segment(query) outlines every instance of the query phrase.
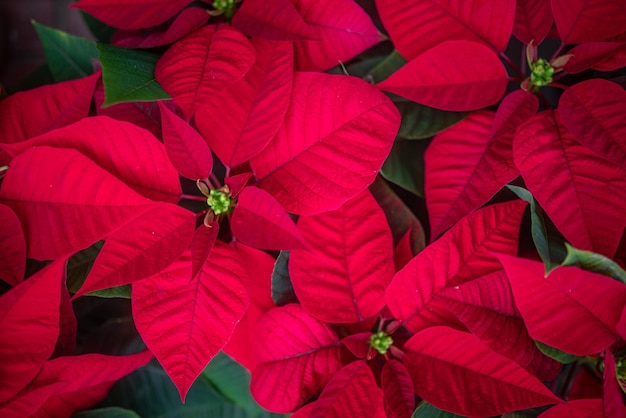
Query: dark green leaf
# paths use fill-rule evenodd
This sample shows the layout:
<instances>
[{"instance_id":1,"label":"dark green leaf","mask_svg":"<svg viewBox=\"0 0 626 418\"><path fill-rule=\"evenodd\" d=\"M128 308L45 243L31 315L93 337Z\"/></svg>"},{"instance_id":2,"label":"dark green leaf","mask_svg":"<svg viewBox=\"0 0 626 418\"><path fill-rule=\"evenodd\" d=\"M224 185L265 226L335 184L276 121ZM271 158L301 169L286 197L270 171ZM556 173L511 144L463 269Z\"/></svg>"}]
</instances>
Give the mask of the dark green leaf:
<instances>
[{"instance_id":1,"label":"dark green leaf","mask_svg":"<svg viewBox=\"0 0 626 418\"><path fill-rule=\"evenodd\" d=\"M414 193L418 196L424 197L424 154L430 141L410 141L397 138L387 159L383 165L380 172L384 178Z\"/></svg>"},{"instance_id":2,"label":"dark green leaf","mask_svg":"<svg viewBox=\"0 0 626 418\"><path fill-rule=\"evenodd\" d=\"M578 360L580 357L567 353L553 347L547 345L539 341L536 341L536 344L540 351L547 356L563 364L568 364Z\"/></svg>"},{"instance_id":3,"label":"dark green leaf","mask_svg":"<svg viewBox=\"0 0 626 418\"><path fill-rule=\"evenodd\" d=\"M423 139L428 138L440 132L465 118L470 112L455 112L436 109L401 98L394 98L394 103L402 115L402 119L398 135L403 138L408 139Z\"/></svg>"},{"instance_id":4,"label":"dark green leaf","mask_svg":"<svg viewBox=\"0 0 626 418\"><path fill-rule=\"evenodd\" d=\"M565 266L577 266L585 270L605 275L626 284L626 272L616 263L612 260L602 255L588 251L580 250L573 247L567 243L564 243L568 253L562 263Z\"/></svg>"},{"instance_id":5,"label":"dark green leaf","mask_svg":"<svg viewBox=\"0 0 626 418\"><path fill-rule=\"evenodd\" d=\"M452 413L445 411L443 411L424 401L419 405L419 407L413 412L412 418L462 418L462 417Z\"/></svg>"},{"instance_id":6,"label":"dark green leaf","mask_svg":"<svg viewBox=\"0 0 626 418\"><path fill-rule=\"evenodd\" d=\"M139 102L163 100L172 98L162 88L155 78L154 71L156 63L160 57L156 54L149 52L116 47L98 42L97 47L100 52L100 58L103 68L103 79L105 91L105 100L103 107L124 102Z\"/></svg>"},{"instance_id":7,"label":"dark green leaf","mask_svg":"<svg viewBox=\"0 0 626 418\"><path fill-rule=\"evenodd\" d=\"M289 274L288 264L290 253L289 251L281 251L276 261L272 275L271 285L272 299L277 306L282 306L291 303L296 303L298 300L295 294Z\"/></svg>"},{"instance_id":8,"label":"dark green leaf","mask_svg":"<svg viewBox=\"0 0 626 418\"><path fill-rule=\"evenodd\" d=\"M113 36L117 29L106 24L98 20L92 16L82 11L80 11L83 19L90 31L99 42L110 43Z\"/></svg>"},{"instance_id":9,"label":"dark green leaf","mask_svg":"<svg viewBox=\"0 0 626 418\"><path fill-rule=\"evenodd\" d=\"M380 83L407 63L406 59L401 56L397 50L393 50L387 57L381 61L373 68L372 68L364 78L367 81L373 83Z\"/></svg>"},{"instance_id":10,"label":"dark green leaf","mask_svg":"<svg viewBox=\"0 0 626 418\"><path fill-rule=\"evenodd\" d=\"M345 74L344 70L345 69L349 75L361 78L365 77L369 71L382 61L385 57L372 57L357 61L345 67L342 67L341 65L334 67L327 72L333 74Z\"/></svg>"},{"instance_id":11,"label":"dark green leaf","mask_svg":"<svg viewBox=\"0 0 626 418\"><path fill-rule=\"evenodd\" d=\"M103 408L80 412L80 413L73 415L73 418L141 418L137 413L131 410L126 409L118 407L106 407L108 408Z\"/></svg>"},{"instance_id":12,"label":"dark green leaf","mask_svg":"<svg viewBox=\"0 0 626 418\"><path fill-rule=\"evenodd\" d=\"M48 27L33 21L31 21L39 37L44 49L48 64L49 69L55 82L59 82L69 80L85 77L93 73L93 68L92 59L97 58L99 54L94 42L86 39L69 34L59 30Z\"/></svg>"}]
</instances>

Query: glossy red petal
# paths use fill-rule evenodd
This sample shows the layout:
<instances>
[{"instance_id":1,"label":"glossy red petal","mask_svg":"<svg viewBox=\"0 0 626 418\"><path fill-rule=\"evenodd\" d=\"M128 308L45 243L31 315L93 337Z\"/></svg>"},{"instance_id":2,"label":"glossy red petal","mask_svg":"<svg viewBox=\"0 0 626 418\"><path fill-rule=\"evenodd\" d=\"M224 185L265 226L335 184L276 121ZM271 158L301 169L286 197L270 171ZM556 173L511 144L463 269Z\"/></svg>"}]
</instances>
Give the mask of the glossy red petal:
<instances>
[{"instance_id":1,"label":"glossy red petal","mask_svg":"<svg viewBox=\"0 0 626 418\"><path fill-rule=\"evenodd\" d=\"M316 30L303 19L291 0L246 0L237 11L232 20L232 24L240 30L253 38L258 38L277 41L291 41L313 39L317 38Z\"/></svg>"},{"instance_id":2,"label":"glossy red petal","mask_svg":"<svg viewBox=\"0 0 626 418\"><path fill-rule=\"evenodd\" d=\"M249 294L242 281L247 274L233 248L218 241L214 245L211 255L196 278L191 281L191 258L189 253L184 254L181 258L156 275L133 284L132 308L134 321L143 340L159 361L177 388L183 401L191 385L214 356L221 350L232 334L236 324L242 317L249 303Z\"/></svg>"},{"instance_id":3,"label":"glossy red petal","mask_svg":"<svg viewBox=\"0 0 626 418\"><path fill-rule=\"evenodd\" d=\"M448 40L465 40L479 42L491 47L496 50L504 51L508 43L513 26L515 15L515 1L507 0L494 2L487 0L453 0L449 1L417 0L376 0L376 4L382 20L396 48L408 60L415 58L427 50Z\"/></svg>"},{"instance_id":4,"label":"glossy red petal","mask_svg":"<svg viewBox=\"0 0 626 418\"><path fill-rule=\"evenodd\" d=\"M237 205L231 217L230 224L233 235L243 243L254 248L270 250L280 250L301 249L306 247L306 243L296 225L284 209L267 191L254 187L245 187L238 196Z\"/></svg>"},{"instance_id":5,"label":"glossy red petal","mask_svg":"<svg viewBox=\"0 0 626 418\"><path fill-rule=\"evenodd\" d=\"M17 93L5 99L0 102L0 125L2 129L0 133L0 143L15 143L73 123L88 116L94 90L100 75L99 73L88 77L40 87L35 89Z\"/></svg>"},{"instance_id":6,"label":"glossy red petal","mask_svg":"<svg viewBox=\"0 0 626 418\"><path fill-rule=\"evenodd\" d=\"M534 45L540 44L546 37L550 31L553 21L552 10L548 1L542 0L516 0L515 20L513 28L513 34L523 43L528 44L532 41Z\"/></svg>"},{"instance_id":7,"label":"glossy red petal","mask_svg":"<svg viewBox=\"0 0 626 418\"><path fill-rule=\"evenodd\" d=\"M559 100L559 112L562 122L573 135L584 145L618 166L625 167L626 159L626 123L620 110L626 107L626 91L619 85L604 79L590 79L577 84L569 88L564 92Z\"/></svg>"},{"instance_id":8,"label":"glossy red petal","mask_svg":"<svg viewBox=\"0 0 626 418\"><path fill-rule=\"evenodd\" d=\"M388 410L388 415L392 418L405 418L410 417L415 409L415 393L410 374L406 368L401 362L391 359L384 364L381 377L381 384L384 394L385 403Z\"/></svg>"},{"instance_id":9,"label":"glossy red petal","mask_svg":"<svg viewBox=\"0 0 626 418\"><path fill-rule=\"evenodd\" d=\"M392 238L382 210L369 192L365 191L356 197L350 200L337 210L310 217L300 217L298 227L311 250L292 250L289 262L289 270L295 293L303 307L312 314L322 320L333 323L350 323L364 320L378 313L385 303L384 296L385 290L394 273Z\"/></svg>"},{"instance_id":10,"label":"glossy red petal","mask_svg":"<svg viewBox=\"0 0 626 418\"><path fill-rule=\"evenodd\" d=\"M621 0L551 0L552 8L557 29L562 41L567 44L581 43L592 41L602 41L624 32L626 27L626 15L623 8L624 4Z\"/></svg>"},{"instance_id":11,"label":"glossy red petal","mask_svg":"<svg viewBox=\"0 0 626 418\"><path fill-rule=\"evenodd\" d=\"M245 162L263 150L272 139L280 127L290 102L293 79L293 46L286 42L276 42L253 39L252 43L257 52L257 60L245 77L232 85L229 89L207 99L206 103L198 110L195 119L198 128L211 148L225 165L233 167Z\"/></svg>"},{"instance_id":12,"label":"glossy red petal","mask_svg":"<svg viewBox=\"0 0 626 418\"><path fill-rule=\"evenodd\" d=\"M581 145L561 122L557 112L545 111L535 116L517 130L514 142L514 158L527 187L557 227L571 244L577 248L594 251L611 257L615 252L621 238L623 229L626 224L626 212L614 210L626 203L626 172Z\"/></svg>"},{"instance_id":13,"label":"glossy red petal","mask_svg":"<svg viewBox=\"0 0 626 418\"><path fill-rule=\"evenodd\" d=\"M296 73L292 95L293 99L282 126L276 136L262 152L251 160L251 165L263 188L272 194L289 212L306 215L310 215L338 208L348 199L355 196L372 182L390 150L399 126L400 116L392 102L374 87L357 78L319 73Z\"/></svg>"},{"instance_id":14,"label":"glossy red petal","mask_svg":"<svg viewBox=\"0 0 626 418\"><path fill-rule=\"evenodd\" d=\"M565 66L565 71L572 73L578 73L590 68L601 69L597 67L605 61L610 64L613 62L611 58L617 56L621 53L626 52L626 42L587 42L576 46L567 52L573 55L568 61ZM609 68L618 69L626 65L626 58L623 61L619 60Z\"/></svg>"},{"instance_id":15,"label":"glossy red petal","mask_svg":"<svg viewBox=\"0 0 626 418\"><path fill-rule=\"evenodd\" d=\"M207 178L211 174L213 166L213 160L211 151L200 134L187 122L181 119L161 102L159 102L159 106L161 114L164 145L168 155L173 164L181 175L190 179L194 180Z\"/></svg>"},{"instance_id":16,"label":"glossy red petal","mask_svg":"<svg viewBox=\"0 0 626 418\"><path fill-rule=\"evenodd\" d=\"M454 40L444 42L435 46L412 60L385 80L377 85L381 89L401 96L415 102L439 109L451 111L465 111L483 108L494 104L502 98L506 90L508 79L505 68L493 51L478 42Z\"/></svg>"},{"instance_id":17,"label":"glossy red petal","mask_svg":"<svg viewBox=\"0 0 626 418\"><path fill-rule=\"evenodd\" d=\"M146 28L157 25L164 22L173 16L191 2L191 0L136 0L130 3L123 0L81 0L71 6L79 9L90 14L99 20L109 25L119 29L125 29L129 30Z\"/></svg>"},{"instance_id":18,"label":"glossy red petal","mask_svg":"<svg viewBox=\"0 0 626 418\"><path fill-rule=\"evenodd\" d=\"M602 418L605 416L602 411L602 399L581 399L579 400L572 400L555 406L540 414L537 418L561 418L565 417L572 418Z\"/></svg>"},{"instance_id":19,"label":"glossy red petal","mask_svg":"<svg viewBox=\"0 0 626 418\"><path fill-rule=\"evenodd\" d=\"M512 411L557 403L562 401L549 391L540 380L530 374L514 362L492 351L475 336L445 327L434 327L422 331L412 337L404 346L406 356L404 363L412 375L416 393L426 401L441 409L465 416L493 416ZM443 386L448 390L440 390Z\"/></svg>"},{"instance_id":20,"label":"glossy red petal","mask_svg":"<svg viewBox=\"0 0 626 418\"><path fill-rule=\"evenodd\" d=\"M494 122L494 113L485 111L479 111L473 113L462 121L435 136L425 153L425 194L431 229L431 238L438 236L465 216L486 203L502 188L520 174L513 161L512 135L491 137L490 133Z\"/></svg>"},{"instance_id":21,"label":"glossy red petal","mask_svg":"<svg viewBox=\"0 0 626 418\"><path fill-rule=\"evenodd\" d=\"M23 281L25 273L26 263L26 245L22 228L20 221L16 214L6 205L0 204L0 223L3 227L0 230L0 259L4 261L0 265L0 278L13 286L16 286Z\"/></svg>"},{"instance_id":22,"label":"glossy red petal","mask_svg":"<svg viewBox=\"0 0 626 418\"><path fill-rule=\"evenodd\" d=\"M174 101L181 109L188 120L192 117L199 107L208 102L212 96L220 93L232 83L242 78L254 63L256 52L246 37L236 30L229 28L219 28L215 25L208 25L177 42L160 58L155 67L155 77L164 89L172 96Z\"/></svg>"},{"instance_id":23,"label":"glossy red petal","mask_svg":"<svg viewBox=\"0 0 626 418\"><path fill-rule=\"evenodd\" d=\"M501 269L498 259L493 256L492 252L499 252L516 255L518 246L518 238L521 219L526 206L525 202L517 200L505 203L488 206L469 215L458 223L439 239L427 247L395 275L386 292L386 301L395 318L404 321L408 328L414 330L420 328L414 324L421 322L419 317L432 311L430 306L432 295L448 287L457 285Z\"/></svg>"},{"instance_id":24,"label":"glossy red petal","mask_svg":"<svg viewBox=\"0 0 626 418\"><path fill-rule=\"evenodd\" d=\"M500 254L499 258L509 278L517 306L521 313L530 335L537 340L571 354L583 356L599 353L618 339L615 329L626 301L626 289L624 285L608 277L582 270L576 267L557 267L544 279L545 268L542 263Z\"/></svg>"},{"instance_id":25,"label":"glossy red petal","mask_svg":"<svg viewBox=\"0 0 626 418\"><path fill-rule=\"evenodd\" d=\"M256 347L258 363L257 368L253 371L250 390L255 399L260 405L269 410L282 413L293 412L305 401L322 390L328 382L342 367L340 359L341 347L338 337L330 327L307 313L299 304L289 304L269 311L258 323Z\"/></svg>"},{"instance_id":26,"label":"glossy red petal","mask_svg":"<svg viewBox=\"0 0 626 418\"><path fill-rule=\"evenodd\" d=\"M41 367L54 351L60 329L59 321L62 287L64 283L66 259L60 259L49 265L22 283L0 297L0 374L2 381L0 388L0 404L10 399L26 386L39 372Z\"/></svg>"},{"instance_id":27,"label":"glossy red petal","mask_svg":"<svg viewBox=\"0 0 626 418\"><path fill-rule=\"evenodd\" d=\"M510 133L533 116L535 115L539 107L538 99L535 95L523 90L517 90L508 94L502 101L498 107L493 123L490 136L494 138Z\"/></svg>"}]
</instances>

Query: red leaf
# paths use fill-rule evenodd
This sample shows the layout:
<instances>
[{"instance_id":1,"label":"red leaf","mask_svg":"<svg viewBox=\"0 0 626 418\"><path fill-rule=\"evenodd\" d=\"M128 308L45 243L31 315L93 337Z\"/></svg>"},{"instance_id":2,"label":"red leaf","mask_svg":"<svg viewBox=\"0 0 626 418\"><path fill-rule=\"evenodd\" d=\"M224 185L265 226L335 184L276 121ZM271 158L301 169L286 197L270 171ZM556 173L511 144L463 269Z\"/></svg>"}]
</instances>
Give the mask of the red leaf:
<instances>
[{"instance_id":1,"label":"red leaf","mask_svg":"<svg viewBox=\"0 0 626 418\"><path fill-rule=\"evenodd\" d=\"M564 44L572 44L593 41L601 41L624 32L626 25L626 17L622 0L552 0L552 8L557 30Z\"/></svg>"},{"instance_id":2,"label":"red leaf","mask_svg":"<svg viewBox=\"0 0 626 418\"><path fill-rule=\"evenodd\" d=\"M101 116L83 119L73 124L20 143L9 145L3 147L10 155L14 156L35 146L51 146L57 148L72 148L84 155L139 193L150 199L176 203L180 199L181 191L178 173L169 161L164 147L153 135L129 123L115 120Z\"/></svg>"},{"instance_id":3,"label":"red leaf","mask_svg":"<svg viewBox=\"0 0 626 418\"><path fill-rule=\"evenodd\" d=\"M278 202L267 192L255 187L245 187L238 196L237 205L232 215L230 224L233 235L243 243L254 248L270 250L285 250L306 248L306 244L300 232L293 221Z\"/></svg>"},{"instance_id":4,"label":"red leaf","mask_svg":"<svg viewBox=\"0 0 626 418\"><path fill-rule=\"evenodd\" d=\"M60 357L45 363L40 372L27 390L22 392L10 402L0 407L0 416L29 416L37 411L49 399L56 396L81 391L91 387L95 387L107 382L113 382L127 375L138 368L143 366L153 357L149 350L140 353L126 356L113 356L98 354L88 354L77 356Z\"/></svg>"},{"instance_id":5,"label":"red leaf","mask_svg":"<svg viewBox=\"0 0 626 418\"><path fill-rule=\"evenodd\" d=\"M412 337L404 346L406 356L404 363L412 375L416 393L426 401L441 409L465 416L491 416L522 409L557 403L561 400L553 394L537 379L514 362L492 351L472 335L445 327L434 327L422 331ZM467 381L467 385L458 383Z\"/></svg>"},{"instance_id":6,"label":"red leaf","mask_svg":"<svg viewBox=\"0 0 626 418\"><path fill-rule=\"evenodd\" d=\"M384 292L394 273L392 238L382 210L369 192L365 191L358 196L350 200L337 210L310 217L299 217L298 226L305 240L310 246L310 250L291 250L289 265L290 275L295 292L302 306L310 313L322 320L332 323L348 323L361 321L378 313L385 303Z\"/></svg>"},{"instance_id":7,"label":"red leaf","mask_svg":"<svg viewBox=\"0 0 626 418\"><path fill-rule=\"evenodd\" d=\"M72 303L70 299L70 295L64 282L63 283L60 296L59 317L59 335L56 344L54 353L52 354L52 358L70 355L73 353L76 346L77 320L74 312Z\"/></svg>"},{"instance_id":8,"label":"red leaf","mask_svg":"<svg viewBox=\"0 0 626 418\"><path fill-rule=\"evenodd\" d=\"M530 335L537 340L571 354L582 356L599 353L618 339L615 329L626 301L626 289L623 284L605 276L582 270L576 267L558 267L544 279L544 267L542 263L503 255L498 256L509 278L517 306L521 313Z\"/></svg>"},{"instance_id":9,"label":"red leaf","mask_svg":"<svg viewBox=\"0 0 626 418\"><path fill-rule=\"evenodd\" d=\"M551 381L557 374L561 365L543 354L538 348L535 342L529 335L520 313L515 304L507 277L503 269L483 277L443 291L436 295L444 301L449 309L463 322L465 326L485 344L496 352L513 360L529 372L543 381Z\"/></svg>"},{"instance_id":10,"label":"red leaf","mask_svg":"<svg viewBox=\"0 0 626 418\"><path fill-rule=\"evenodd\" d=\"M231 196L236 198L243 189L247 185L249 181L252 177L252 173L248 172L243 172L245 173L238 174L231 176L225 178L224 183L230 188Z\"/></svg>"},{"instance_id":11,"label":"red leaf","mask_svg":"<svg viewBox=\"0 0 626 418\"><path fill-rule=\"evenodd\" d=\"M340 417L356 416L361 417L370 417L383 403L382 394L376 383L374 376L367 363L363 359L348 364L336 373L328 383L319 397L315 402L310 414L310 418L319 418L331 416Z\"/></svg>"},{"instance_id":12,"label":"red leaf","mask_svg":"<svg viewBox=\"0 0 626 418\"><path fill-rule=\"evenodd\" d=\"M342 367L340 359L341 347L337 336L329 326L310 315L298 304L289 304L269 311L259 322L257 329L257 354L258 364L252 375L250 390L256 401L266 409L281 413L293 412L305 401L322 390L328 382ZM302 377L295 380L294 376Z\"/></svg>"},{"instance_id":13,"label":"red leaf","mask_svg":"<svg viewBox=\"0 0 626 418\"><path fill-rule=\"evenodd\" d=\"M362 52L384 39L377 29L369 16L354 0L291 0L306 23L313 28L318 39L296 41L294 44L296 69L303 71L324 71L336 66L341 62L347 62Z\"/></svg>"},{"instance_id":14,"label":"red leaf","mask_svg":"<svg viewBox=\"0 0 626 418\"><path fill-rule=\"evenodd\" d=\"M170 110L160 101L159 106L162 120L163 138L166 151L172 163L181 175L190 179L194 180L207 178L211 173L213 166L213 161L211 151L200 134L187 123Z\"/></svg>"},{"instance_id":15,"label":"red leaf","mask_svg":"<svg viewBox=\"0 0 626 418\"><path fill-rule=\"evenodd\" d=\"M391 359L384 364L382 372L381 384L385 397L385 403L389 409L388 414L391 418L405 418L410 417L415 409L415 394L410 374L404 365L399 361Z\"/></svg>"},{"instance_id":16,"label":"red leaf","mask_svg":"<svg viewBox=\"0 0 626 418\"><path fill-rule=\"evenodd\" d=\"M32 90L17 93L5 99L0 102L0 143L15 143L73 123L88 116L93 93L100 74L98 73L88 77L40 87Z\"/></svg>"},{"instance_id":17,"label":"red leaf","mask_svg":"<svg viewBox=\"0 0 626 418\"><path fill-rule=\"evenodd\" d=\"M77 391L53 396L47 399L35 413L29 416L29 418L55 418L63 416L72 416L78 411L84 410L88 409L104 399L115 382L107 382L84 388Z\"/></svg>"},{"instance_id":18,"label":"red leaf","mask_svg":"<svg viewBox=\"0 0 626 418\"><path fill-rule=\"evenodd\" d=\"M515 17L515 1L511 0L496 1L480 0L421 1L417 0L408 1L402 0L376 0L376 4L382 20L396 48L406 58L410 60L415 58L427 50L448 40L465 40L483 43L495 50L504 51L509 41Z\"/></svg>"},{"instance_id":19,"label":"red leaf","mask_svg":"<svg viewBox=\"0 0 626 418\"><path fill-rule=\"evenodd\" d=\"M618 383L615 359L612 352L608 349L606 349L604 357L603 388L603 395L602 404L604 416L609 417L622 417L626 416L626 407L623 400L623 393Z\"/></svg>"},{"instance_id":20,"label":"red leaf","mask_svg":"<svg viewBox=\"0 0 626 418\"><path fill-rule=\"evenodd\" d=\"M164 22L173 16L191 2L191 0L136 0L130 3L123 0L81 0L70 6L81 10L92 15L99 20L107 24L116 28L130 30L147 28Z\"/></svg>"},{"instance_id":21,"label":"red leaf","mask_svg":"<svg viewBox=\"0 0 626 418\"><path fill-rule=\"evenodd\" d=\"M187 36L172 46L158 61L155 68L155 77L160 84L173 98L175 102L181 109L189 121L197 109L209 101L213 95L218 95L231 84L242 78L254 63L256 54L254 49L246 37L236 30L224 27L218 29L217 25L209 25Z\"/></svg>"},{"instance_id":22,"label":"red leaf","mask_svg":"<svg viewBox=\"0 0 626 418\"><path fill-rule=\"evenodd\" d=\"M491 252L501 252L517 255L519 227L527 203L517 200L510 202L488 206L473 213L462 220L440 238L427 247L395 275L386 292L386 301L395 318L405 321L405 325L412 330L419 329L420 315L429 314L432 295L448 287L457 285L501 269L498 259L493 256Z\"/></svg>"},{"instance_id":23,"label":"red leaf","mask_svg":"<svg viewBox=\"0 0 626 418\"><path fill-rule=\"evenodd\" d=\"M214 221L208 226L201 224L196 230L192 238L190 246L190 254L192 262L192 270L191 279L193 280L201 270L210 255L219 233L219 223Z\"/></svg>"},{"instance_id":24,"label":"red leaf","mask_svg":"<svg viewBox=\"0 0 626 418\"><path fill-rule=\"evenodd\" d=\"M542 0L517 0L516 5L515 20L513 28L513 33L523 44L530 44L532 40L534 45L540 44L546 37L552 27L553 21L552 10L548 1Z\"/></svg>"},{"instance_id":25,"label":"red leaf","mask_svg":"<svg viewBox=\"0 0 626 418\"><path fill-rule=\"evenodd\" d=\"M152 28L148 30L134 31L120 30L114 33L111 42L114 45L127 48L149 48L171 44L191 32L203 26L209 19L209 15L205 9L197 7L190 7L181 11L170 24L161 25L164 27Z\"/></svg>"},{"instance_id":26,"label":"red leaf","mask_svg":"<svg viewBox=\"0 0 626 418\"><path fill-rule=\"evenodd\" d=\"M244 314L249 302L248 293L242 282L246 272L233 248L218 241L214 246L210 257L194 280L190 282L191 272L191 257L188 252L167 268L150 278L134 283L132 303L133 317L138 330L143 340L157 358L176 386L183 402L191 385L213 357L219 352L231 336L235 326Z\"/></svg>"},{"instance_id":27,"label":"red leaf","mask_svg":"<svg viewBox=\"0 0 626 418\"><path fill-rule=\"evenodd\" d=\"M362 332L360 333L352 334L345 337L341 339L341 343L356 357L362 359L370 359L376 355L376 351L370 347L369 342L372 336L372 332Z\"/></svg>"},{"instance_id":28,"label":"red leaf","mask_svg":"<svg viewBox=\"0 0 626 418\"><path fill-rule=\"evenodd\" d=\"M619 334L621 338L626 339L626 305L623 310L620 319L616 327L616 330L618 334Z\"/></svg>"},{"instance_id":29,"label":"red leaf","mask_svg":"<svg viewBox=\"0 0 626 418\"><path fill-rule=\"evenodd\" d=\"M465 216L486 203L504 186L520 174L513 162L512 135L494 137L489 135L495 122L493 112L479 111L473 113L462 121L435 136L428 148L425 157L425 194L431 228L431 238L438 236Z\"/></svg>"},{"instance_id":30,"label":"red leaf","mask_svg":"<svg viewBox=\"0 0 626 418\"><path fill-rule=\"evenodd\" d=\"M603 418L604 416L602 412L602 401L599 399L582 399L580 400L574 400L555 406L540 414L537 418L560 418L564 417L573 418Z\"/></svg>"},{"instance_id":31,"label":"red leaf","mask_svg":"<svg viewBox=\"0 0 626 418\"><path fill-rule=\"evenodd\" d=\"M263 188L269 192L290 212L305 215L310 215L338 208L348 199L355 196L372 182L390 150L399 126L400 116L392 102L374 87L357 78L319 73L296 73L292 95L294 99L276 136L262 152L251 160L251 165Z\"/></svg>"},{"instance_id":32,"label":"red leaf","mask_svg":"<svg viewBox=\"0 0 626 418\"><path fill-rule=\"evenodd\" d=\"M245 77L220 94L208 98L206 104L198 110L195 120L199 130L211 148L225 165L233 167L243 163L259 153L272 139L280 127L290 102L293 79L293 47L290 43L265 41L252 39L252 43L257 52L257 60Z\"/></svg>"},{"instance_id":33,"label":"red leaf","mask_svg":"<svg viewBox=\"0 0 626 418\"><path fill-rule=\"evenodd\" d=\"M192 240L196 219L193 213L178 206L162 203L150 207L133 219L129 220L123 227L106 236L104 245L89 273L83 285L74 297L80 296L92 291L114 287L135 282L157 273L171 264L186 250Z\"/></svg>"},{"instance_id":34,"label":"red leaf","mask_svg":"<svg viewBox=\"0 0 626 418\"><path fill-rule=\"evenodd\" d=\"M577 248L601 253L610 257L614 254L621 238L623 229L626 224L626 212L614 210L626 203L626 173L620 169L579 144L560 121L557 112L544 111L536 115L518 129L514 141L514 158L527 187L563 235Z\"/></svg>"},{"instance_id":35,"label":"red leaf","mask_svg":"<svg viewBox=\"0 0 626 418\"><path fill-rule=\"evenodd\" d=\"M10 399L28 384L38 373L41 367L54 351L59 332L59 317L62 286L64 282L66 259L59 259L0 297L0 374L2 381L0 388L0 404Z\"/></svg>"},{"instance_id":36,"label":"red leaf","mask_svg":"<svg viewBox=\"0 0 626 418\"><path fill-rule=\"evenodd\" d=\"M16 214L6 205L0 204L0 223L2 227L0 230L0 260L4 260L0 265L0 278L11 285L16 286L23 281L25 273L26 263L26 245L22 228L20 221Z\"/></svg>"},{"instance_id":37,"label":"red leaf","mask_svg":"<svg viewBox=\"0 0 626 418\"><path fill-rule=\"evenodd\" d=\"M232 20L232 24L237 28L251 37L277 41L292 41L312 39L318 38L315 31L302 17L291 1L287 0L246 0L237 11Z\"/></svg>"},{"instance_id":38,"label":"red leaf","mask_svg":"<svg viewBox=\"0 0 626 418\"><path fill-rule=\"evenodd\" d=\"M0 191L0 201L13 209L20 219L26 237L28 257L43 260L54 259L84 249L136 217L155 204L151 201L135 193L121 182L75 150L44 147L32 148L15 157L3 181Z\"/></svg>"},{"instance_id":39,"label":"red leaf","mask_svg":"<svg viewBox=\"0 0 626 418\"><path fill-rule=\"evenodd\" d=\"M441 43L413 59L377 86L386 91L399 95L415 102L439 109L453 111L465 111L483 108L494 104L501 99L506 90L508 79L505 68L494 52L485 46L476 42L455 40Z\"/></svg>"},{"instance_id":40,"label":"red leaf","mask_svg":"<svg viewBox=\"0 0 626 418\"><path fill-rule=\"evenodd\" d=\"M569 73L578 73L590 68L597 69L603 71L602 63L606 62L609 66L605 71L618 69L626 65L626 58L621 60L617 59L614 63L613 57L619 57L619 54L626 52L626 42L587 42L574 47L567 53L573 55L565 65L565 70Z\"/></svg>"},{"instance_id":41,"label":"red leaf","mask_svg":"<svg viewBox=\"0 0 626 418\"><path fill-rule=\"evenodd\" d=\"M535 115L539 107L538 98L533 94L529 93L524 90L516 90L505 97L498 107L491 129L491 138L495 138L512 132L522 124Z\"/></svg>"},{"instance_id":42,"label":"red leaf","mask_svg":"<svg viewBox=\"0 0 626 418\"><path fill-rule=\"evenodd\" d=\"M573 135L584 145L618 166L623 167L626 160L626 123L624 123L623 114L620 109L626 108L626 91L619 85L603 79L590 79L568 88L562 95L559 101L559 112L562 122Z\"/></svg>"}]
</instances>

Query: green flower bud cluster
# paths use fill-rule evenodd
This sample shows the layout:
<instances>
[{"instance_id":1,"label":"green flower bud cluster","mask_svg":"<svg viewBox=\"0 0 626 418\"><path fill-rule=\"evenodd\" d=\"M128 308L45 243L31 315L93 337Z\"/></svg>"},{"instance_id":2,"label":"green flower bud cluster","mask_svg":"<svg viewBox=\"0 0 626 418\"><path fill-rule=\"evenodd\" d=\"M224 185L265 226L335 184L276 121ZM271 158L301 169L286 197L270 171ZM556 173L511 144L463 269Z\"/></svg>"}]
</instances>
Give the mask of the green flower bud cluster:
<instances>
[{"instance_id":1,"label":"green flower bud cluster","mask_svg":"<svg viewBox=\"0 0 626 418\"><path fill-rule=\"evenodd\" d=\"M383 331L379 331L372 334L370 338L369 345L371 348L375 349L378 353L382 355L386 354L388 350L393 343L393 338Z\"/></svg>"},{"instance_id":2,"label":"green flower bud cluster","mask_svg":"<svg viewBox=\"0 0 626 418\"><path fill-rule=\"evenodd\" d=\"M207 204L212 210L215 215L219 215L225 213L229 211L232 205L233 200L230 196L230 194L223 191L216 189L210 190L207 199Z\"/></svg>"},{"instance_id":3,"label":"green flower bud cluster","mask_svg":"<svg viewBox=\"0 0 626 418\"><path fill-rule=\"evenodd\" d=\"M534 86L539 87L544 86L550 84L553 80L553 76L555 69L546 59L541 58L536 61L530 65L531 74L530 77L530 84Z\"/></svg>"},{"instance_id":4,"label":"green flower bud cluster","mask_svg":"<svg viewBox=\"0 0 626 418\"><path fill-rule=\"evenodd\" d=\"M234 10L235 4L235 0L214 0L213 3L213 7L217 10L221 11L225 16L230 17L232 16Z\"/></svg>"}]
</instances>

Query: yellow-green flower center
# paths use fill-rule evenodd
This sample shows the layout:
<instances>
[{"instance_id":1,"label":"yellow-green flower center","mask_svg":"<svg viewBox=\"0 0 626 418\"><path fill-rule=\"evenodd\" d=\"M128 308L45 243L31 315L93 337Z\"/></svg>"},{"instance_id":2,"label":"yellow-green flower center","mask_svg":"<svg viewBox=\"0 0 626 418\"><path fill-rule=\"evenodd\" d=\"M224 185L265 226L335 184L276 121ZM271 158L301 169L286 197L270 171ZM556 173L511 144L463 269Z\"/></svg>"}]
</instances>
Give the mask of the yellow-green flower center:
<instances>
[{"instance_id":1,"label":"yellow-green flower center","mask_svg":"<svg viewBox=\"0 0 626 418\"><path fill-rule=\"evenodd\" d=\"M382 331L377 332L372 334L369 342L369 346L374 349L379 353L383 355L388 351L389 347L393 344L393 340L391 336L389 336L386 332Z\"/></svg>"},{"instance_id":2,"label":"yellow-green flower center","mask_svg":"<svg viewBox=\"0 0 626 418\"><path fill-rule=\"evenodd\" d=\"M530 65L531 74L530 77L530 84L534 86L539 87L544 86L550 84L553 80L553 75L555 71L554 67L551 66L549 62L542 58L540 58L535 62Z\"/></svg>"},{"instance_id":3,"label":"yellow-green flower center","mask_svg":"<svg viewBox=\"0 0 626 418\"><path fill-rule=\"evenodd\" d=\"M219 215L225 213L229 211L232 205L232 199L229 193L216 189L212 189L209 193L207 200L207 204L212 210L215 215Z\"/></svg>"},{"instance_id":4,"label":"yellow-green flower center","mask_svg":"<svg viewBox=\"0 0 626 418\"><path fill-rule=\"evenodd\" d=\"M213 7L217 10L221 11L225 16L229 18L232 17L234 11L235 5L235 0L214 0L213 3Z\"/></svg>"}]
</instances>

